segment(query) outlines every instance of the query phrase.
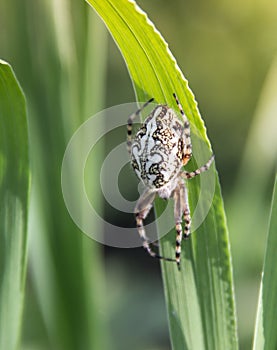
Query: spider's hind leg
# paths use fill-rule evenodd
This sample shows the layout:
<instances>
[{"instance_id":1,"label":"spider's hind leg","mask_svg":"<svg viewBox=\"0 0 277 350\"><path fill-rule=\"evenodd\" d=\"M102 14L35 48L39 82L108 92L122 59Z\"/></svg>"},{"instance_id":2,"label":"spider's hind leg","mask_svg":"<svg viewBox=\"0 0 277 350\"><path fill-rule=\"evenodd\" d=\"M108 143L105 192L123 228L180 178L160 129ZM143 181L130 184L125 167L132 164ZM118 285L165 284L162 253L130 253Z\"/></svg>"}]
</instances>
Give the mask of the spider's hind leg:
<instances>
[{"instance_id":1,"label":"spider's hind leg","mask_svg":"<svg viewBox=\"0 0 277 350\"><path fill-rule=\"evenodd\" d=\"M192 155L192 148L190 130L190 125L188 120L184 112L181 104L178 99L177 95L174 93L173 93L176 103L182 116L184 122L183 137L184 144L183 155L183 165L186 165L190 159Z\"/></svg>"},{"instance_id":2,"label":"spider's hind leg","mask_svg":"<svg viewBox=\"0 0 277 350\"><path fill-rule=\"evenodd\" d=\"M127 124L127 149L129 154L131 154L132 138L132 129L134 120L146 106L154 100L154 98L152 98L146 102L142 107L128 117Z\"/></svg>"},{"instance_id":3,"label":"spider's hind leg","mask_svg":"<svg viewBox=\"0 0 277 350\"><path fill-rule=\"evenodd\" d=\"M207 163L202 166L194 171L190 172L184 171L181 173L181 176L186 179L190 179L202 173L203 172L207 171L210 167L212 163L214 160L214 155L212 155L210 159L207 162Z\"/></svg>"}]
</instances>

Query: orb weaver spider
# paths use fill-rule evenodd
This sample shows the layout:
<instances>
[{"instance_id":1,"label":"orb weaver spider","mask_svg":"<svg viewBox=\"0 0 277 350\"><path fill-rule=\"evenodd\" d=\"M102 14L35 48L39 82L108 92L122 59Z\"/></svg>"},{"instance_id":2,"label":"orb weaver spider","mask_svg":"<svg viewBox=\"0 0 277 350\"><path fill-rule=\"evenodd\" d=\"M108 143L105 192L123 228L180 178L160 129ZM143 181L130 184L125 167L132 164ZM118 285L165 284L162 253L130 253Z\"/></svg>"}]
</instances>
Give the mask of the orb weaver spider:
<instances>
[{"instance_id":1,"label":"orb weaver spider","mask_svg":"<svg viewBox=\"0 0 277 350\"><path fill-rule=\"evenodd\" d=\"M156 106L139 129L132 140L132 128L134 120L146 106L154 100L153 97L148 101L139 109L134 113L129 116L127 123L127 148L131 158L131 164L138 177L145 186L145 190L139 198L134 210L136 219L136 224L139 235L143 241L142 245L149 255L155 258L176 262L180 271L181 251L181 244L183 237L187 239L190 235L191 220L187 189L185 183L184 179L190 179L209 169L214 159L214 155L209 159L207 163L194 171L188 172L182 169L189 161L192 155L192 149L189 122L175 93L174 97L184 122L182 123L173 109L166 105L160 105ZM156 195L164 199L168 199L172 197L174 201L174 214L176 234L176 238L175 259L161 256L153 250L150 242L146 235L143 222L151 210ZM181 227L184 220L184 229Z\"/></svg>"}]
</instances>

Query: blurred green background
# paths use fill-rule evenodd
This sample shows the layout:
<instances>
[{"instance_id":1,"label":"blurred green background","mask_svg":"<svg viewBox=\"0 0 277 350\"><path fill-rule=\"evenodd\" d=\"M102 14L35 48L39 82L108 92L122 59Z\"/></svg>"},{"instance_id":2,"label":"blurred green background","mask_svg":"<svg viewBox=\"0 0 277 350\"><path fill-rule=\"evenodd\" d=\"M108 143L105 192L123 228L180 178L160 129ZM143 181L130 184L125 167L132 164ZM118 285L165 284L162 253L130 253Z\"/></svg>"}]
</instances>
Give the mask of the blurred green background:
<instances>
[{"instance_id":1,"label":"blurred green background","mask_svg":"<svg viewBox=\"0 0 277 350\"><path fill-rule=\"evenodd\" d=\"M66 146L73 133L84 120L103 108L135 100L133 89L123 59L103 24L84 1L49 0L5 1L0 2L0 57L11 64L26 94L29 118L32 183L29 234L29 258L22 340L22 349L123 349L164 350L170 347L162 285L158 262L149 260L142 249L120 249L105 247L87 238L76 228L65 207L61 193L60 178L61 163ZM150 0L139 0L139 4L147 13L165 38L197 99L202 116L205 121L215 154L227 213L233 259L240 343L242 349L249 349L251 345L266 236L266 231L277 153L276 133L277 129L277 62L276 58L277 40L277 4L275 0L236 1ZM88 187L108 220L118 220L105 204L101 195L95 164L100 164L109 143L102 145L94 165L90 165ZM132 221L132 217L121 215L121 222ZM126 137L122 130L119 143ZM135 190L129 197L136 196Z\"/></svg>"}]
</instances>

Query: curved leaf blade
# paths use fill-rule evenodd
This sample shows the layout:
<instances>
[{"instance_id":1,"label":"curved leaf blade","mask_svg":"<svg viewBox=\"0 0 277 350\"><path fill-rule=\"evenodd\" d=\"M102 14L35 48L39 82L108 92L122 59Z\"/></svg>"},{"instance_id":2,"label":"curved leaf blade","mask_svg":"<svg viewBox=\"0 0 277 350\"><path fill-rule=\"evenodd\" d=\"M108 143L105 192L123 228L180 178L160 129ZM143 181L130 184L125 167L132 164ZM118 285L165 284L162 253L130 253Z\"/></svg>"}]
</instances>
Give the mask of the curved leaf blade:
<instances>
[{"instance_id":1,"label":"curved leaf blade","mask_svg":"<svg viewBox=\"0 0 277 350\"><path fill-rule=\"evenodd\" d=\"M182 272L180 274L175 265L162 262L162 269L173 349L237 349L238 346L230 249L223 205L218 178L216 173L215 191L211 208L205 221L193 236L190 242L185 242L184 248ZM202 141L193 143L194 154L203 155L206 148L210 147L203 121L200 116L195 99L165 42L146 15L133 1L119 0L86 0L99 14L107 26L119 48L125 60L139 101L144 101L153 96L158 103L165 103L175 108L175 102L171 93L175 92L178 96L191 125L192 133ZM163 256L174 256L175 242L175 233L173 229L170 234L163 238L160 249ZM189 197L191 205L197 203L200 190L200 179L195 179L189 186ZM158 199L155 208L159 215L164 208L164 204Z\"/></svg>"},{"instance_id":2,"label":"curved leaf blade","mask_svg":"<svg viewBox=\"0 0 277 350\"><path fill-rule=\"evenodd\" d=\"M27 217L29 178L28 139L26 113L25 99L22 91L10 66L5 62L0 59L0 186L0 196L1 200L0 217L0 274L1 278L0 291L0 349L16 349L19 341L22 315L25 280L26 262Z\"/></svg>"},{"instance_id":3,"label":"curved leaf blade","mask_svg":"<svg viewBox=\"0 0 277 350\"><path fill-rule=\"evenodd\" d=\"M277 234L276 236L277 228L277 177L276 175L273 194L267 241L266 252L263 271L263 277L261 283L259 300L254 341L253 349L256 350L262 349L267 350L271 350L276 349L277 345L276 322L277 324L277 301L276 297L277 289L277 281L276 258Z\"/></svg>"}]
</instances>

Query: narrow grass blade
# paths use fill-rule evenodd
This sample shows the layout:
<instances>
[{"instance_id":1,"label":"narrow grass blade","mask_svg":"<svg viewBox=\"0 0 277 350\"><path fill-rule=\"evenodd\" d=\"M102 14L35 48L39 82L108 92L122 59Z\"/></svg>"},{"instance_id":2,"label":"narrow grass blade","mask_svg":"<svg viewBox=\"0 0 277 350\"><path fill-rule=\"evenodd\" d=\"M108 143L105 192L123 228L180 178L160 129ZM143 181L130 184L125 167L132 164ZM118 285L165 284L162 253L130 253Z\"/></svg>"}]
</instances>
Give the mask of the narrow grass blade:
<instances>
[{"instance_id":1,"label":"narrow grass blade","mask_svg":"<svg viewBox=\"0 0 277 350\"><path fill-rule=\"evenodd\" d=\"M193 236L191 242L186 242L183 257L182 273L178 271L174 263L162 263L162 269L168 312L172 345L174 349L237 349L237 336L231 261L228 237L223 206L217 174L211 168L210 173L215 177L214 194L209 214L204 222ZM145 101L153 96L158 103L165 103L175 108L175 103L172 93L176 93L180 100L187 116L189 118L194 139L193 146L194 154L204 162L204 158L208 156L210 145L203 122L198 111L197 104L187 82L177 65L164 40L145 14L133 1L119 0L86 0L102 18L122 53L126 63L139 101ZM173 257L175 246L175 234L173 229L162 241L160 249L164 256ZM192 208L196 206L200 190L201 181L197 178L189 184L189 198ZM161 201L157 201L156 211L159 215L166 205ZM170 216L166 221L172 221ZM160 224L159 230L163 229Z\"/></svg>"},{"instance_id":2,"label":"narrow grass blade","mask_svg":"<svg viewBox=\"0 0 277 350\"><path fill-rule=\"evenodd\" d=\"M273 350L277 348L277 336L276 332L277 316L277 280L276 257L277 235L276 236L277 228L277 178L276 176L272 202L267 242L266 252L263 271L263 277L261 283L260 292L257 315L253 349L258 350L262 349L267 350Z\"/></svg>"},{"instance_id":3,"label":"narrow grass blade","mask_svg":"<svg viewBox=\"0 0 277 350\"><path fill-rule=\"evenodd\" d=\"M277 55L272 61L262 87L253 118L246 141L237 178L231 194L226 205L232 248L236 255L234 268L237 281L239 333L242 343L251 343L253 334L253 326L255 322L255 311L256 301L258 297L260 281L256 278L260 272L262 268L266 243L265 235L268 228L268 216L272 198L268 189L273 187L274 181L272 175L276 169L277 151L277 140L276 136L277 124L277 101L276 97L277 83ZM257 159L253 162L253 150L259 150ZM251 241L251 250L246 248ZM249 295L246 301L242 295ZM249 312L245 312L247 308Z\"/></svg>"},{"instance_id":4,"label":"narrow grass blade","mask_svg":"<svg viewBox=\"0 0 277 350\"><path fill-rule=\"evenodd\" d=\"M35 9L44 13L38 20L35 27L38 31L39 43L43 43L41 60L34 62L45 69L38 69L36 85L32 86L33 96L40 96L29 103L33 108L31 115L31 140L33 146L31 152L34 170L30 222L30 271L45 329L46 337L38 340L47 348L63 350L78 349L107 349L106 314L104 310L106 303L104 296L103 268L101 250L101 246L83 235L71 219L66 209L61 190L61 165L66 145L73 133L83 121L97 110L103 98L103 91L105 79L105 51L107 34L100 22L101 29L98 28L99 19L75 1L60 1L53 0L38 4ZM91 173L89 189L94 191L94 199L98 204L96 174L88 167ZM73 170L71 174L72 183L78 182L82 183L84 179L76 177ZM76 203L82 208L79 193L75 193ZM29 46L33 48L34 36L29 35ZM28 11L33 12L33 6L28 6ZM98 61L102 63L96 67L94 63ZM99 153L96 162L101 163ZM45 25L52 30L45 31ZM50 61L48 51L52 55ZM84 96L89 96L86 102ZM76 152L75 157L79 156Z\"/></svg>"},{"instance_id":5,"label":"narrow grass blade","mask_svg":"<svg viewBox=\"0 0 277 350\"><path fill-rule=\"evenodd\" d=\"M11 67L5 62L0 59L0 197L1 201L0 212L0 349L7 349L12 350L17 348L20 335L25 281L26 259L27 221L29 178L28 139L25 100L23 93L16 79Z\"/></svg>"},{"instance_id":6,"label":"narrow grass blade","mask_svg":"<svg viewBox=\"0 0 277 350\"><path fill-rule=\"evenodd\" d=\"M258 254L258 259L262 262L264 251L265 240L261 238L261 232L266 232L267 228L267 214L270 208L271 200L268 190L269 183L273 185L272 174L276 168L277 150L277 140L276 136L277 122L277 101L276 97L277 81L277 56L276 56L269 69L260 94L252 123L249 129L249 134L245 146L237 179L227 206L227 210L229 221L229 228L232 235L233 247L237 251L237 255L242 256L254 265L250 268L255 268ZM245 251L245 245L251 240L254 242L251 251ZM258 160L253 162L253 150L258 148L259 152ZM245 269L241 267L238 273L242 273ZM243 237L240 232L244 232ZM259 225L255 224L259 221ZM243 260L239 263L243 264ZM253 251L256 252L253 256Z\"/></svg>"}]
</instances>

